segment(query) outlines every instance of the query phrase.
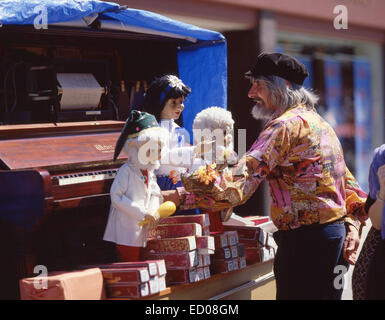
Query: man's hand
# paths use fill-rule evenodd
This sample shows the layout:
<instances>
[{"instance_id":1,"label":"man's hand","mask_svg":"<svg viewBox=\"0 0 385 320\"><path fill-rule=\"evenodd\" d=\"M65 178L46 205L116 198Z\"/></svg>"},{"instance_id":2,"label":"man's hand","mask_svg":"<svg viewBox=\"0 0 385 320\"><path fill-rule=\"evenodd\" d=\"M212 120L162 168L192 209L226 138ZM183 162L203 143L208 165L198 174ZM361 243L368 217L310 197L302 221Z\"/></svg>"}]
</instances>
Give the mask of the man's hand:
<instances>
[{"instance_id":1,"label":"man's hand","mask_svg":"<svg viewBox=\"0 0 385 320\"><path fill-rule=\"evenodd\" d=\"M356 257L358 246L359 248L360 239L358 230L353 226L349 224L346 225L347 233L343 246L343 256L346 261L351 265L355 265L357 257Z\"/></svg>"},{"instance_id":2,"label":"man's hand","mask_svg":"<svg viewBox=\"0 0 385 320\"><path fill-rule=\"evenodd\" d=\"M178 207L180 205L180 201L179 196L177 190L166 190L161 192L164 199L164 202L169 201L170 201L174 202L176 207Z\"/></svg>"}]
</instances>

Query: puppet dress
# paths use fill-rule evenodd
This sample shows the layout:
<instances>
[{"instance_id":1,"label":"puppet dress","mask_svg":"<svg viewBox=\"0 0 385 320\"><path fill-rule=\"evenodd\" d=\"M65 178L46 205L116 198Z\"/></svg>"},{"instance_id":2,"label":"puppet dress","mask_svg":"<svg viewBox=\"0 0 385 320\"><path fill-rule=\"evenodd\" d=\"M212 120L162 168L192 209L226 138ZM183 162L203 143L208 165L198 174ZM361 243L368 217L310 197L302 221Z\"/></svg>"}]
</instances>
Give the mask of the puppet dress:
<instances>
[{"instance_id":1,"label":"puppet dress","mask_svg":"<svg viewBox=\"0 0 385 320\"><path fill-rule=\"evenodd\" d=\"M161 165L159 169L155 171L157 182L161 190L175 190L179 187L183 187L181 180L175 183L170 176L170 172L176 172L178 176L186 172L186 169L191 167L191 164L194 159L194 146L187 146L185 142L187 138L187 131L176 124L173 119L167 120L163 118L160 122L160 127L167 129L169 133L167 147L162 150L162 154ZM183 215L200 213L198 209L193 209L189 210L177 210L173 215Z\"/></svg>"}]
</instances>

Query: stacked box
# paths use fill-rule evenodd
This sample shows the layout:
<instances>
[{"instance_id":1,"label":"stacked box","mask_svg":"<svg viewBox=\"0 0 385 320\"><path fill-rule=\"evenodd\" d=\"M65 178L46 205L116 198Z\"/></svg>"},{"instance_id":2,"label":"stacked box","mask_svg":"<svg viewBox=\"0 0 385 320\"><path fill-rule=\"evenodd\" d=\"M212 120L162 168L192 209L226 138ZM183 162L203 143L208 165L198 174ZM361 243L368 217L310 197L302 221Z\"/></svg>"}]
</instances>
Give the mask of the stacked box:
<instances>
[{"instance_id":1,"label":"stacked box","mask_svg":"<svg viewBox=\"0 0 385 320\"><path fill-rule=\"evenodd\" d=\"M256 226L270 221L270 217L264 216L249 216L244 218L248 220L251 222Z\"/></svg>"},{"instance_id":2,"label":"stacked box","mask_svg":"<svg viewBox=\"0 0 385 320\"><path fill-rule=\"evenodd\" d=\"M162 265L162 261L156 260L145 260L147 261L126 262L119 262L106 264L90 265L83 265L78 267L77 269L84 269L95 268L106 269L111 268L115 269L116 268L127 268L144 267L148 268L149 276L154 276L158 274L158 262L161 266Z\"/></svg>"},{"instance_id":3,"label":"stacked box","mask_svg":"<svg viewBox=\"0 0 385 320\"><path fill-rule=\"evenodd\" d=\"M196 249L196 238L192 236L188 237L173 238L157 239L151 239L147 241L147 244L145 249L145 253L150 252L188 252Z\"/></svg>"},{"instance_id":4,"label":"stacked box","mask_svg":"<svg viewBox=\"0 0 385 320\"><path fill-rule=\"evenodd\" d=\"M150 293L149 286L149 282L144 282L146 283L116 283L106 286L106 292L108 297L111 298L140 298L148 296Z\"/></svg>"},{"instance_id":5,"label":"stacked box","mask_svg":"<svg viewBox=\"0 0 385 320\"><path fill-rule=\"evenodd\" d=\"M216 260L213 260L210 266L211 272L212 274L223 273L227 273L233 271L233 260L231 259L220 259Z\"/></svg>"},{"instance_id":6,"label":"stacked box","mask_svg":"<svg viewBox=\"0 0 385 320\"><path fill-rule=\"evenodd\" d=\"M237 230L227 230L222 233L211 233L214 238L216 246L215 253L212 260L211 267L211 274L220 273L224 273L233 271L239 269L239 251L238 247L240 246ZM240 249L243 256L244 254L244 245Z\"/></svg>"},{"instance_id":7,"label":"stacked box","mask_svg":"<svg viewBox=\"0 0 385 320\"><path fill-rule=\"evenodd\" d=\"M188 252L167 252L157 253L149 252L144 255L148 259L164 259L167 270L172 269L190 269L194 267L198 266L200 257L196 250Z\"/></svg>"},{"instance_id":8,"label":"stacked box","mask_svg":"<svg viewBox=\"0 0 385 320\"><path fill-rule=\"evenodd\" d=\"M197 268L196 277L196 281L200 281L205 279L204 269L203 267L199 267Z\"/></svg>"},{"instance_id":9,"label":"stacked box","mask_svg":"<svg viewBox=\"0 0 385 320\"><path fill-rule=\"evenodd\" d=\"M239 238L239 242L243 245L243 249L238 246L238 251L244 250L247 264L258 263L273 260L275 256L275 251L277 250L277 246L274 240L272 233L267 232L260 227L246 226L230 226L228 225L224 227L226 231L237 230Z\"/></svg>"},{"instance_id":10,"label":"stacked box","mask_svg":"<svg viewBox=\"0 0 385 320\"><path fill-rule=\"evenodd\" d=\"M203 255L208 255L214 253L215 247L215 245L214 238L210 236L197 236L196 239L196 245L198 252L198 254Z\"/></svg>"},{"instance_id":11,"label":"stacked box","mask_svg":"<svg viewBox=\"0 0 385 320\"><path fill-rule=\"evenodd\" d=\"M198 257L198 267L204 267L209 266L211 262L210 255L208 254L199 254Z\"/></svg>"},{"instance_id":12,"label":"stacked box","mask_svg":"<svg viewBox=\"0 0 385 320\"><path fill-rule=\"evenodd\" d=\"M211 233L211 237L212 235L214 237L215 247L216 248L221 248L228 247L228 238L226 234L222 233Z\"/></svg>"},{"instance_id":13,"label":"stacked box","mask_svg":"<svg viewBox=\"0 0 385 320\"><path fill-rule=\"evenodd\" d=\"M165 289L165 283L166 267L164 259L150 259L145 261L112 263L92 266L100 269L103 276L104 284L108 298L140 298L155 294ZM86 269L91 266L81 266L80 269Z\"/></svg>"},{"instance_id":14,"label":"stacked box","mask_svg":"<svg viewBox=\"0 0 385 320\"><path fill-rule=\"evenodd\" d=\"M228 238L228 245L231 246L235 245L239 242L238 239L238 235L237 231L225 231L224 234L226 234Z\"/></svg>"},{"instance_id":15,"label":"stacked box","mask_svg":"<svg viewBox=\"0 0 385 320\"><path fill-rule=\"evenodd\" d=\"M239 269L239 262L238 258L234 258L232 259L233 269L234 271Z\"/></svg>"},{"instance_id":16,"label":"stacked box","mask_svg":"<svg viewBox=\"0 0 385 320\"><path fill-rule=\"evenodd\" d=\"M265 247L261 248L261 261L264 262L272 260L274 260L275 256L275 252L274 248L268 247Z\"/></svg>"},{"instance_id":17,"label":"stacked box","mask_svg":"<svg viewBox=\"0 0 385 320\"><path fill-rule=\"evenodd\" d=\"M174 238L179 237L198 236L202 236L202 228L200 224L194 223L185 223L183 224L167 224L159 225L154 229L148 231L147 235L147 239L155 239Z\"/></svg>"},{"instance_id":18,"label":"stacked box","mask_svg":"<svg viewBox=\"0 0 385 320\"><path fill-rule=\"evenodd\" d=\"M224 248L217 248L215 251L215 255L214 253L213 258L217 260L226 259L230 259L231 257L231 249L228 247Z\"/></svg>"},{"instance_id":19,"label":"stacked box","mask_svg":"<svg viewBox=\"0 0 385 320\"><path fill-rule=\"evenodd\" d=\"M207 266L203 268L204 272L204 278L207 279L211 277L210 268L210 266Z\"/></svg>"},{"instance_id":20,"label":"stacked box","mask_svg":"<svg viewBox=\"0 0 385 320\"><path fill-rule=\"evenodd\" d=\"M197 278L196 271L197 273L196 268L193 268L189 269L172 269L167 271L166 281L167 285L171 285L184 284L196 282Z\"/></svg>"},{"instance_id":21,"label":"stacked box","mask_svg":"<svg viewBox=\"0 0 385 320\"><path fill-rule=\"evenodd\" d=\"M209 227L210 225L209 215L207 214L196 214L192 215L184 215L172 216L165 218L161 218L158 223L162 225L179 224L193 223L197 223L201 225L202 229Z\"/></svg>"},{"instance_id":22,"label":"stacked box","mask_svg":"<svg viewBox=\"0 0 385 320\"><path fill-rule=\"evenodd\" d=\"M101 269L103 277L105 283L109 284L125 282L130 282L141 283L148 282L150 279L149 273L147 268L143 267L136 268L111 268Z\"/></svg>"},{"instance_id":23,"label":"stacked box","mask_svg":"<svg viewBox=\"0 0 385 320\"><path fill-rule=\"evenodd\" d=\"M242 243L238 243L237 247L238 253L238 257L245 257L245 245Z\"/></svg>"},{"instance_id":24,"label":"stacked box","mask_svg":"<svg viewBox=\"0 0 385 320\"><path fill-rule=\"evenodd\" d=\"M200 281L211 275L204 268L210 265L210 254L214 254L215 244L214 238L209 235L209 216L206 214L199 215L172 216L160 220L160 224L153 232L149 232L147 236L147 247L143 250L145 259L164 259L167 271L166 280L167 285L172 285L188 283Z\"/></svg>"},{"instance_id":25,"label":"stacked box","mask_svg":"<svg viewBox=\"0 0 385 320\"><path fill-rule=\"evenodd\" d=\"M262 262L260 248L256 247L246 247L245 250L245 256L247 264L248 265Z\"/></svg>"},{"instance_id":26,"label":"stacked box","mask_svg":"<svg viewBox=\"0 0 385 320\"><path fill-rule=\"evenodd\" d=\"M239 269L241 269L246 268L247 264L246 257L239 257L238 260Z\"/></svg>"},{"instance_id":27,"label":"stacked box","mask_svg":"<svg viewBox=\"0 0 385 320\"><path fill-rule=\"evenodd\" d=\"M230 247L231 253L231 257L234 258L238 258L238 246L236 245L234 245Z\"/></svg>"},{"instance_id":28,"label":"stacked box","mask_svg":"<svg viewBox=\"0 0 385 320\"><path fill-rule=\"evenodd\" d=\"M210 227L204 227L202 231L202 235L205 236L210 236Z\"/></svg>"}]
</instances>

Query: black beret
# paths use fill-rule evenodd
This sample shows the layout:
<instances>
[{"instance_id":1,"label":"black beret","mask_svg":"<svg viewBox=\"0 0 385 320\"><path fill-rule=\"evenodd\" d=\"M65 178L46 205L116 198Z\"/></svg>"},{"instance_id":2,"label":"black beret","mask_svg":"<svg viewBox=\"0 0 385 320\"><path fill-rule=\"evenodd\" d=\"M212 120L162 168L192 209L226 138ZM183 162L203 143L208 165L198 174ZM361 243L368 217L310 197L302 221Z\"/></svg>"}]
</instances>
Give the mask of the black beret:
<instances>
[{"instance_id":1,"label":"black beret","mask_svg":"<svg viewBox=\"0 0 385 320\"><path fill-rule=\"evenodd\" d=\"M254 66L251 70L245 73L245 77L253 77L275 75L294 83L295 83L301 86L308 75L308 71L306 67L300 62L295 58L285 54L277 53L261 53L257 58L256 64Z\"/></svg>"}]
</instances>

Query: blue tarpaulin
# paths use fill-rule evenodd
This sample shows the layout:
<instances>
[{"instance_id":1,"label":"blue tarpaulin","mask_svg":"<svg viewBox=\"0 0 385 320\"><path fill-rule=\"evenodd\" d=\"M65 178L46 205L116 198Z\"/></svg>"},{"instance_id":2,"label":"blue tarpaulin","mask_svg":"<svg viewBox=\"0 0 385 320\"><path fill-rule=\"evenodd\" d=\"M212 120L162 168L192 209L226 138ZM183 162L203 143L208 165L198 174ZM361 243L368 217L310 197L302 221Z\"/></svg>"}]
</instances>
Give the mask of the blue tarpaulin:
<instances>
[{"instance_id":1,"label":"blue tarpaulin","mask_svg":"<svg viewBox=\"0 0 385 320\"><path fill-rule=\"evenodd\" d=\"M178 21L147 11L120 7L120 5L112 2L95 1L55 0L1 0L0 5L0 22L4 25L32 25L44 22L44 14L49 28L49 24L74 21L97 14L100 21L116 21L126 26L130 26L192 38L198 41L192 46L181 47L178 53L178 61L179 75L183 82L190 86L192 91L185 104L185 110L183 116L184 125L192 138L192 123L195 116L200 110L210 106L219 106L227 109L227 50L225 38L222 34Z\"/></svg>"}]
</instances>

